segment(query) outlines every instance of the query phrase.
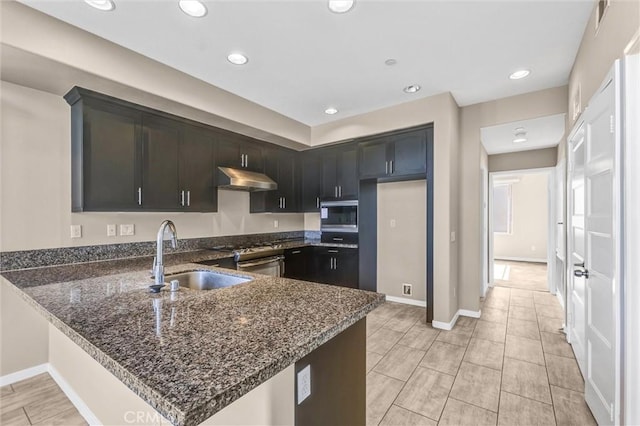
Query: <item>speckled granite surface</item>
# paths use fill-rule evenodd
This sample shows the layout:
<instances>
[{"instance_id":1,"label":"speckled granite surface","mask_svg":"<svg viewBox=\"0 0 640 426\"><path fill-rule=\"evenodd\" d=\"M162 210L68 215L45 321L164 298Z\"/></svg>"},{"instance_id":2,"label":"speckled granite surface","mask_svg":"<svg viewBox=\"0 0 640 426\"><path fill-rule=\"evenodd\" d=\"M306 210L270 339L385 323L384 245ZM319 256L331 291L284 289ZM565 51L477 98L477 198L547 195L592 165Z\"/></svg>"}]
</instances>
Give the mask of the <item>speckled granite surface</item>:
<instances>
[{"instance_id":1,"label":"speckled granite surface","mask_svg":"<svg viewBox=\"0 0 640 426\"><path fill-rule=\"evenodd\" d=\"M349 327L384 301L384 295L335 286L235 272L184 262L213 256L211 251L167 256L167 274L184 271L210 269L226 273L254 277L253 281L224 289L205 291L182 289L176 294L165 291L153 296L146 289L150 283L148 259L144 258L34 269L1 273L13 284L12 288L90 355L175 425L196 425Z\"/></svg>"}]
</instances>

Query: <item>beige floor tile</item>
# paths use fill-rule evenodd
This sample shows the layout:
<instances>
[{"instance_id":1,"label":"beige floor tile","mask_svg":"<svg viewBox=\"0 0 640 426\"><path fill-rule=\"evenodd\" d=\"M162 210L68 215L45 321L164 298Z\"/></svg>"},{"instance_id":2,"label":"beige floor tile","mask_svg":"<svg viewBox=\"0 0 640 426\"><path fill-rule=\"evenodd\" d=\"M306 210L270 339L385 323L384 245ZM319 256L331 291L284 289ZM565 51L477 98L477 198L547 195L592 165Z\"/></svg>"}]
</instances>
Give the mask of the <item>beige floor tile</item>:
<instances>
[{"instance_id":1,"label":"beige floor tile","mask_svg":"<svg viewBox=\"0 0 640 426\"><path fill-rule=\"evenodd\" d=\"M435 341L440 341L444 342L458 345L466 347L468 343L472 336L473 330L464 328L459 328L454 330L448 331L441 331Z\"/></svg>"},{"instance_id":2,"label":"beige floor tile","mask_svg":"<svg viewBox=\"0 0 640 426\"><path fill-rule=\"evenodd\" d=\"M534 305L533 298L525 297L523 297L513 296L513 294L510 300L510 306L518 306L527 308L532 309L534 309Z\"/></svg>"},{"instance_id":3,"label":"beige floor tile","mask_svg":"<svg viewBox=\"0 0 640 426\"><path fill-rule=\"evenodd\" d=\"M529 362L544 366L545 366L545 363L542 346L540 340L535 340L517 336L507 335L505 351L505 356L511 358Z\"/></svg>"},{"instance_id":4,"label":"beige floor tile","mask_svg":"<svg viewBox=\"0 0 640 426\"><path fill-rule=\"evenodd\" d=\"M426 368L418 367L398 396L395 402L396 405L437 421L439 419L452 386L454 378L452 376Z\"/></svg>"},{"instance_id":5,"label":"beige floor tile","mask_svg":"<svg viewBox=\"0 0 640 426\"><path fill-rule=\"evenodd\" d=\"M533 297L534 291L529 290L525 289L518 289L512 288L511 293L511 298L515 297L528 298L533 299ZM546 274L545 276L545 283L546 281Z\"/></svg>"},{"instance_id":6,"label":"beige floor tile","mask_svg":"<svg viewBox=\"0 0 640 426\"><path fill-rule=\"evenodd\" d=\"M422 318L425 317L425 311L421 308L411 307L400 310L385 324L385 328L388 328L396 331L405 332L407 331Z\"/></svg>"},{"instance_id":7,"label":"beige floor tile","mask_svg":"<svg viewBox=\"0 0 640 426\"><path fill-rule=\"evenodd\" d=\"M537 320L538 322L539 329L542 333L542 331L547 332L562 333L563 321L562 319L542 316L538 316Z\"/></svg>"},{"instance_id":8,"label":"beige floor tile","mask_svg":"<svg viewBox=\"0 0 640 426\"><path fill-rule=\"evenodd\" d=\"M71 408L63 412L38 423L33 423L34 425L61 426L76 426L87 425L87 422L85 420L75 408Z\"/></svg>"},{"instance_id":9,"label":"beige floor tile","mask_svg":"<svg viewBox=\"0 0 640 426\"><path fill-rule=\"evenodd\" d=\"M384 356L402 337L404 333L383 327L371 335L367 337L367 351L377 353Z\"/></svg>"},{"instance_id":10,"label":"beige floor tile","mask_svg":"<svg viewBox=\"0 0 640 426\"><path fill-rule=\"evenodd\" d=\"M0 424L10 426L28 426L31 424L28 418L25 413L24 409L20 407L9 411L3 412L0 416Z\"/></svg>"},{"instance_id":11,"label":"beige floor tile","mask_svg":"<svg viewBox=\"0 0 640 426\"><path fill-rule=\"evenodd\" d=\"M367 336L369 336L382 327L389 319L378 316L373 316L369 314L366 319L366 332Z\"/></svg>"},{"instance_id":12,"label":"beige floor tile","mask_svg":"<svg viewBox=\"0 0 640 426\"><path fill-rule=\"evenodd\" d=\"M484 321L494 322L506 324L508 316L507 311L488 307L486 307L482 310L480 319Z\"/></svg>"},{"instance_id":13,"label":"beige floor tile","mask_svg":"<svg viewBox=\"0 0 640 426\"><path fill-rule=\"evenodd\" d=\"M509 358L505 358L502 379L502 390L510 393L515 394L538 401L550 404L552 403L546 371L544 366Z\"/></svg>"},{"instance_id":14,"label":"beige floor tile","mask_svg":"<svg viewBox=\"0 0 640 426\"><path fill-rule=\"evenodd\" d=\"M461 401L486 409L497 412L498 407L501 377L500 371L468 363L463 361L450 394L450 396Z\"/></svg>"},{"instance_id":15,"label":"beige floor tile","mask_svg":"<svg viewBox=\"0 0 640 426\"><path fill-rule=\"evenodd\" d=\"M497 414L494 412L480 408L452 398L448 398L446 405L439 422L439 426L458 426L462 425L487 426L496 425L497 421Z\"/></svg>"},{"instance_id":16,"label":"beige floor tile","mask_svg":"<svg viewBox=\"0 0 640 426\"><path fill-rule=\"evenodd\" d=\"M375 366L373 371L401 380L406 381L411 375L424 356L426 352L397 344L382 358L382 360Z\"/></svg>"},{"instance_id":17,"label":"beige floor tile","mask_svg":"<svg viewBox=\"0 0 640 426\"><path fill-rule=\"evenodd\" d=\"M516 336L523 337L535 340L540 340L540 334L537 321L528 321L510 318L507 325L507 335L511 335Z\"/></svg>"},{"instance_id":18,"label":"beige floor tile","mask_svg":"<svg viewBox=\"0 0 640 426\"><path fill-rule=\"evenodd\" d=\"M375 366L383 357L384 356L373 352L366 351L366 370L368 374Z\"/></svg>"},{"instance_id":19,"label":"beige floor tile","mask_svg":"<svg viewBox=\"0 0 640 426\"><path fill-rule=\"evenodd\" d=\"M366 401L367 405L366 414L366 425L376 425L381 421L388 409L396 398L404 385L404 382L374 372L367 374L366 383Z\"/></svg>"},{"instance_id":20,"label":"beige floor tile","mask_svg":"<svg viewBox=\"0 0 640 426\"><path fill-rule=\"evenodd\" d=\"M40 400L31 402L31 403L24 406L24 410L32 423L39 423L73 408L74 407L64 393L59 389L51 388L47 394L43 394Z\"/></svg>"},{"instance_id":21,"label":"beige floor tile","mask_svg":"<svg viewBox=\"0 0 640 426\"><path fill-rule=\"evenodd\" d=\"M488 292L487 297L492 297L509 298L511 294L511 290L510 288L496 286L489 288Z\"/></svg>"},{"instance_id":22,"label":"beige floor tile","mask_svg":"<svg viewBox=\"0 0 640 426\"><path fill-rule=\"evenodd\" d=\"M546 354L545 357L550 384L580 392L584 392L584 381L578 367L577 363L575 359L558 356L550 354Z\"/></svg>"},{"instance_id":23,"label":"beige floor tile","mask_svg":"<svg viewBox=\"0 0 640 426\"><path fill-rule=\"evenodd\" d=\"M511 318L530 321L537 321L536 312L533 308L527 308L519 306L515 306L511 305L509 310L509 314L508 316L510 320Z\"/></svg>"},{"instance_id":24,"label":"beige floor tile","mask_svg":"<svg viewBox=\"0 0 640 426\"><path fill-rule=\"evenodd\" d=\"M509 304L509 298L508 296L506 297L490 297L486 299L484 304L484 308L491 308L503 310L508 310Z\"/></svg>"},{"instance_id":25,"label":"beige floor tile","mask_svg":"<svg viewBox=\"0 0 640 426\"><path fill-rule=\"evenodd\" d=\"M60 391L56 383L51 380L51 382L43 382L41 387L37 387L32 384L22 387L20 382L12 385L14 392L6 395L2 397L1 410L3 412L11 411L15 409L20 408L37 401L42 400L45 396L50 395L51 391ZM17 392L16 387L20 388L21 390Z\"/></svg>"},{"instance_id":26,"label":"beige floor tile","mask_svg":"<svg viewBox=\"0 0 640 426\"><path fill-rule=\"evenodd\" d=\"M440 330L435 329L429 325L418 323L410 328L405 335L400 339L398 343L403 345L422 350L428 350L431 345L438 335Z\"/></svg>"},{"instance_id":27,"label":"beige floor tile","mask_svg":"<svg viewBox=\"0 0 640 426\"><path fill-rule=\"evenodd\" d=\"M507 325L505 324L480 320L476 324L473 335L474 338L480 338L493 341L495 342L504 343L505 339L506 329Z\"/></svg>"},{"instance_id":28,"label":"beige floor tile","mask_svg":"<svg viewBox=\"0 0 640 426\"><path fill-rule=\"evenodd\" d=\"M549 305L556 306L559 302L557 296L549 293L547 292L534 292L533 296L534 302L537 306L539 304L545 305Z\"/></svg>"},{"instance_id":29,"label":"beige floor tile","mask_svg":"<svg viewBox=\"0 0 640 426\"><path fill-rule=\"evenodd\" d=\"M491 368L498 370L502 369L504 350L504 344L483 339L472 338L468 346L463 360L466 362Z\"/></svg>"},{"instance_id":30,"label":"beige floor tile","mask_svg":"<svg viewBox=\"0 0 640 426\"><path fill-rule=\"evenodd\" d=\"M379 426L436 426L437 422L428 418L400 407L396 405L392 405L387 412Z\"/></svg>"},{"instance_id":31,"label":"beige floor tile","mask_svg":"<svg viewBox=\"0 0 640 426\"><path fill-rule=\"evenodd\" d=\"M597 424L593 416L584 399L583 393L557 387L552 385L551 390L556 418L558 425L585 426L594 426Z\"/></svg>"},{"instance_id":32,"label":"beige floor tile","mask_svg":"<svg viewBox=\"0 0 640 426\"><path fill-rule=\"evenodd\" d=\"M457 321L455 325L454 329L459 327L461 328L474 329L478 320L477 318L468 317L464 316L460 316Z\"/></svg>"},{"instance_id":33,"label":"beige floor tile","mask_svg":"<svg viewBox=\"0 0 640 426\"><path fill-rule=\"evenodd\" d=\"M12 385L5 385L7 386L0 387L0 397L10 394L14 392L11 386Z\"/></svg>"},{"instance_id":34,"label":"beige floor tile","mask_svg":"<svg viewBox=\"0 0 640 426\"><path fill-rule=\"evenodd\" d=\"M422 360L420 366L433 369L446 374L455 375L457 372L465 352L465 347L437 341L433 343L433 344Z\"/></svg>"},{"instance_id":35,"label":"beige floor tile","mask_svg":"<svg viewBox=\"0 0 640 426\"><path fill-rule=\"evenodd\" d=\"M503 426L551 426L556 424L553 409L551 405L525 398L502 391L500 398L500 407L498 417L498 425Z\"/></svg>"},{"instance_id":36,"label":"beige floor tile","mask_svg":"<svg viewBox=\"0 0 640 426\"><path fill-rule=\"evenodd\" d=\"M574 354L571 346L566 340L565 336L563 334L543 332L541 334L543 349L545 353L572 358L574 358Z\"/></svg>"},{"instance_id":37,"label":"beige floor tile","mask_svg":"<svg viewBox=\"0 0 640 426\"><path fill-rule=\"evenodd\" d=\"M559 305L555 306L549 305L536 305L536 312L539 317L547 317L554 318L562 320L564 319L564 314L562 310Z\"/></svg>"},{"instance_id":38,"label":"beige floor tile","mask_svg":"<svg viewBox=\"0 0 640 426\"><path fill-rule=\"evenodd\" d=\"M390 302L386 302L381 305L368 314L367 317L376 317L384 319L391 319L398 311L402 309L404 305L397 303Z\"/></svg>"},{"instance_id":39,"label":"beige floor tile","mask_svg":"<svg viewBox=\"0 0 640 426\"><path fill-rule=\"evenodd\" d=\"M19 393L26 392L52 386L58 386L48 373L43 373L36 376L18 382L11 385L14 391Z\"/></svg>"}]
</instances>

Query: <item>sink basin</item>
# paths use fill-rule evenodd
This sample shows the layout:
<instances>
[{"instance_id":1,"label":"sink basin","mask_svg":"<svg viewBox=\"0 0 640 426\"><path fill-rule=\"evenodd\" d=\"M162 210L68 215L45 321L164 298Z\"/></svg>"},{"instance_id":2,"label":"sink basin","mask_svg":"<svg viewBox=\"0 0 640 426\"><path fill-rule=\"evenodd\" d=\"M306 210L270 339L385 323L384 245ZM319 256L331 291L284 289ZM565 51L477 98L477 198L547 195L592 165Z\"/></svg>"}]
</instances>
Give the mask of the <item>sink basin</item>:
<instances>
[{"instance_id":1,"label":"sink basin","mask_svg":"<svg viewBox=\"0 0 640 426\"><path fill-rule=\"evenodd\" d=\"M180 287L184 287L197 290L207 290L225 288L253 280L249 278L230 275L211 271L190 271L192 272L177 273L164 276L166 281L178 280L180 284Z\"/></svg>"}]
</instances>

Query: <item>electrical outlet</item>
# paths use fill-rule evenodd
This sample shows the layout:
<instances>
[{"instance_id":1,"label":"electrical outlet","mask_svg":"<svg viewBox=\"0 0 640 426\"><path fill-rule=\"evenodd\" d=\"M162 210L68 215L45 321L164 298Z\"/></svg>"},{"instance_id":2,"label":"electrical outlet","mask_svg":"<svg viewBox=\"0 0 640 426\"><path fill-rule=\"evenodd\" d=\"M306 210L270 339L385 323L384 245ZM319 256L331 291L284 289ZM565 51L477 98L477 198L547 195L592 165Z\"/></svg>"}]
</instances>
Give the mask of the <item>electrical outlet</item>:
<instances>
[{"instance_id":1,"label":"electrical outlet","mask_svg":"<svg viewBox=\"0 0 640 426\"><path fill-rule=\"evenodd\" d=\"M308 365L297 373L297 404L299 405L307 398L311 395L311 386L310 369L310 365Z\"/></svg>"},{"instance_id":2,"label":"electrical outlet","mask_svg":"<svg viewBox=\"0 0 640 426\"><path fill-rule=\"evenodd\" d=\"M81 238L82 236L82 226L80 225L71 225L70 230L70 237L73 238Z\"/></svg>"},{"instance_id":3,"label":"electrical outlet","mask_svg":"<svg viewBox=\"0 0 640 426\"><path fill-rule=\"evenodd\" d=\"M135 228L133 224L121 224L120 227L120 235L123 236L133 236L135 233Z\"/></svg>"},{"instance_id":4,"label":"electrical outlet","mask_svg":"<svg viewBox=\"0 0 640 426\"><path fill-rule=\"evenodd\" d=\"M402 286L402 294L405 296L412 296L412 284L403 283Z\"/></svg>"},{"instance_id":5,"label":"electrical outlet","mask_svg":"<svg viewBox=\"0 0 640 426\"><path fill-rule=\"evenodd\" d=\"M390 226L391 228L395 228L396 226L396 221L395 219L391 219L390 222Z\"/></svg>"},{"instance_id":6,"label":"electrical outlet","mask_svg":"<svg viewBox=\"0 0 640 426\"><path fill-rule=\"evenodd\" d=\"M278 220L274 220L273 222L273 226L274 228L278 228L279 226L279 222Z\"/></svg>"},{"instance_id":7,"label":"electrical outlet","mask_svg":"<svg viewBox=\"0 0 640 426\"><path fill-rule=\"evenodd\" d=\"M456 235L455 231L452 231L450 234L450 242L455 242L456 240Z\"/></svg>"},{"instance_id":8,"label":"electrical outlet","mask_svg":"<svg viewBox=\"0 0 640 426\"><path fill-rule=\"evenodd\" d=\"M111 237L116 236L117 232L116 231L116 225L114 224L108 224L107 227L107 236Z\"/></svg>"}]
</instances>

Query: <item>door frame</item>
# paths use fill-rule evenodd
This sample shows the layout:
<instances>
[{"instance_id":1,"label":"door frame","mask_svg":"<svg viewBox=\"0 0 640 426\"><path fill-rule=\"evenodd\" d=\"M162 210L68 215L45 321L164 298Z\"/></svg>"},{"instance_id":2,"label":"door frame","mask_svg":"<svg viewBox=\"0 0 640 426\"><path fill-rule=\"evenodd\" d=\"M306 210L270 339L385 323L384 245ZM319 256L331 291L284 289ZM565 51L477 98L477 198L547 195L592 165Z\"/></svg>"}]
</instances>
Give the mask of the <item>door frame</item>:
<instances>
[{"instance_id":1,"label":"door frame","mask_svg":"<svg viewBox=\"0 0 640 426\"><path fill-rule=\"evenodd\" d=\"M488 242L489 254L488 258L489 264L489 286L494 287L494 259L493 216L493 190L495 178L500 176L520 174L547 174L547 245L546 251L547 267L547 277L548 289L551 294L556 294L556 285L553 279L555 268L555 243L556 239L555 212L556 195L555 191L556 187L555 182L555 166L551 167L547 167L530 169L522 169L493 172L489 172L489 183L488 187L489 191L488 228Z\"/></svg>"},{"instance_id":2,"label":"door frame","mask_svg":"<svg viewBox=\"0 0 640 426\"><path fill-rule=\"evenodd\" d=\"M481 166L482 198L482 234L483 236L481 241L482 245L481 254L482 252L482 263L481 292L481 297L485 297L489 286L491 285L492 263L494 262L489 262L489 219L490 215L489 210L489 173L487 167Z\"/></svg>"}]
</instances>

